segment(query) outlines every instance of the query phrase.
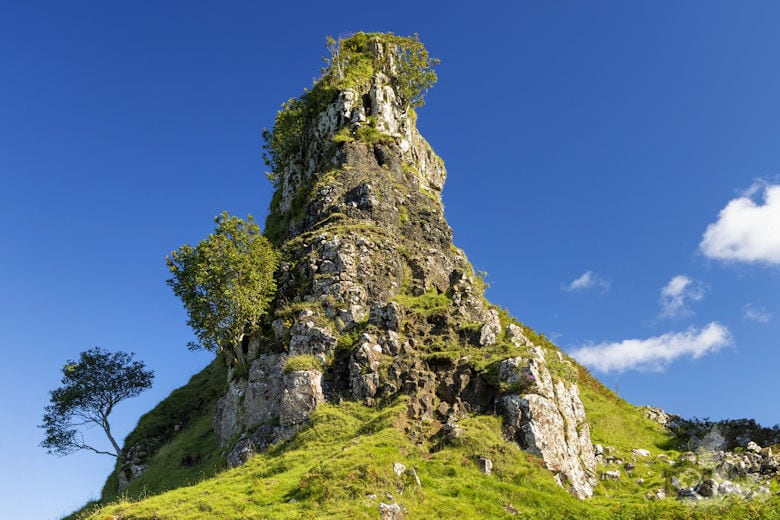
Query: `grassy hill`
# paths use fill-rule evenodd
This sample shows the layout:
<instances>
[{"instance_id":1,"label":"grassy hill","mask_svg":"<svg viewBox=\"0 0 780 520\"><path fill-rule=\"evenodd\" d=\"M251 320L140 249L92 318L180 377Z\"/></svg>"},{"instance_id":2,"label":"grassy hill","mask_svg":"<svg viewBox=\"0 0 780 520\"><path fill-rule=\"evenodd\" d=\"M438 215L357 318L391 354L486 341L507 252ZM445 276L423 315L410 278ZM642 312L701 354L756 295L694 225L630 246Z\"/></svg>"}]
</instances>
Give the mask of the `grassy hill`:
<instances>
[{"instance_id":1,"label":"grassy hill","mask_svg":"<svg viewBox=\"0 0 780 520\"><path fill-rule=\"evenodd\" d=\"M111 492L116 486L116 474L108 479L101 502L90 504L69 518L88 519L291 518L379 518L379 502L397 503L406 509L405 518L532 518L629 519L682 518L780 518L780 500L776 495L752 500L726 499L693 503L669 499L654 502L645 498L645 493L668 486L669 477L686 472L685 465L672 466L655 460L660 453L676 460L675 439L661 426L645 418L642 410L625 402L580 368L580 390L590 421L593 442L615 447L615 452L631 461L631 449L644 448L652 452L651 462L637 461L634 471L624 472L620 480L600 482L592 499L580 502L557 485L541 460L502 440L500 416L476 416L460 421L463 433L452 441L429 435L441 426L433 422L413 423L405 418L403 400L372 409L353 402L320 405L309 426L287 442L276 445L239 468L227 470L211 429L211 407L225 376L215 362L142 418L132 436L157 435L182 421L180 410L200 410L201 415L189 417L187 424L158 449L144 475L131 483L121 496ZM479 456L490 458L495 466L491 475L482 474L478 466ZM398 462L416 471L421 486L409 472L395 474L393 465Z\"/></svg>"}]
</instances>

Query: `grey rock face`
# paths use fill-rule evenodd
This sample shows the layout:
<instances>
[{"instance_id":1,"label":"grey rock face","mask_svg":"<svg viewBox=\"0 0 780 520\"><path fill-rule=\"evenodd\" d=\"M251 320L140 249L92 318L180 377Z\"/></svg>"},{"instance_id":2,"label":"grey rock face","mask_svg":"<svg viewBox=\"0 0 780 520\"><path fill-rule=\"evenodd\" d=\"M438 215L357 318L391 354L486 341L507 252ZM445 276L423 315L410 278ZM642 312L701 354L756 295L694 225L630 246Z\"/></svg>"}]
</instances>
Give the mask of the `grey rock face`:
<instances>
[{"instance_id":1,"label":"grey rock face","mask_svg":"<svg viewBox=\"0 0 780 520\"><path fill-rule=\"evenodd\" d=\"M254 444L249 438L244 438L239 441L227 456L227 462L229 467L233 468L242 465L254 455L256 454L256 449Z\"/></svg>"},{"instance_id":2,"label":"grey rock face","mask_svg":"<svg viewBox=\"0 0 780 520\"><path fill-rule=\"evenodd\" d=\"M403 516L402 509L398 504L394 503L390 504L380 503L379 507L380 515L380 520L403 520Z\"/></svg>"},{"instance_id":3,"label":"grey rock face","mask_svg":"<svg viewBox=\"0 0 780 520\"><path fill-rule=\"evenodd\" d=\"M480 332L479 344L482 346L489 346L495 344L498 336L501 332L501 325L499 319L498 312L492 309L487 312L485 324L481 327Z\"/></svg>"},{"instance_id":4,"label":"grey rock face","mask_svg":"<svg viewBox=\"0 0 780 520\"><path fill-rule=\"evenodd\" d=\"M504 383L526 385L524 394L513 393L503 396L505 433L522 447L542 457L548 469L554 472L560 483L565 483L577 497L583 498L592 496L595 479L596 460L583 405L579 397L577 386L560 381L554 382L545 363L542 348L533 348L529 358L515 358L503 361L499 369L499 377Z\"/></svg>"},{"instance_id":5,"label":"grey rock face","mask_svg":"<svg viewBox=\"0 0 780 520\"><path fill-rule=\"evenodd\" d=\"M301 370L292 372L283 376L284 387L279 414L279 422L284 431L283 435L287 436L306 423L317 405L325 401L322 386L322 373L315 370Z\"/></svg>"}]
</instances>

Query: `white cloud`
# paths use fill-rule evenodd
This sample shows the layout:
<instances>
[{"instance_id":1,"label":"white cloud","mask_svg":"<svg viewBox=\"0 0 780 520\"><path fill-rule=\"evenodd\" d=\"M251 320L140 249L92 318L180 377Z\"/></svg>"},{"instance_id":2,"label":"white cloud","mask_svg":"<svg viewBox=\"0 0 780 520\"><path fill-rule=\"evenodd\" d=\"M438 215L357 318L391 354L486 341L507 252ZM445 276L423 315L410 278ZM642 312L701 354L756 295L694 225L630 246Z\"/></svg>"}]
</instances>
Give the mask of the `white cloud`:
<instances>
[{"instance_id":1,"label":"white cloud","mask_svg":"<svg viewBox=\"0 0 780 520\"><path fill-rule=\"evenodd\" d=\"M684 332L671 332L658 336L645 339L629 339L618 342L597 344L576 349L570 353L579 362L602 372L622 372L627 370L660 371L670 363L680 357L689 356L696 359L732 344L730 332L726 327L716 322L711 322L700 330L693 327Z\"/></svg>"},{"instance_id":2,"label":"white cloud","mask_svg":"<svg viewBox=\"0 0 780 520\"><path fill-rule=\"evenodd\" d=\"M660 318L673 318L681 316L689 315L693 313L689 305L690 302L702 300L707 288L700 282L696 282L686 275L676 275L662 288L659 303L661 307Z\"/></svg>"},{"instance_id":3,"label":"white cloud","mask_svg":"<svg viewBox=\"0 0 780 520\"><path fill-rule=\"evenodd\" d=\"M563 286L563 290L570 292L589 289L597 289L603 292L609 291L611 283L592 271L588 271L568 284Z\"/></svg>"},{"instance_id":4,"label":"white cloud","mask_svg":"<svg viewBox=\"0 0 780 520\"><path fill-rule=\"evenodd\" d=\"M755 184L742 196L732 200L720 211L718 220L707 227L699 247L707 257L728 261L761 262L772 264L780 264L780 185ZM756 203L751 197L763 189L763 204Z\"/></svg>"},{"instance_id":5,"label":"white cloud","mask_svg":"<svg viewBox=\"0 0 780 520\"><path fill-rule=\"evenodd\" d=\"M747 304L744 308L743 319L746 321L752 321L760 323L767 323L771 320L772 314L763 308L757 308L752 305L754 304Z\"/></svg>"}]
</instances>

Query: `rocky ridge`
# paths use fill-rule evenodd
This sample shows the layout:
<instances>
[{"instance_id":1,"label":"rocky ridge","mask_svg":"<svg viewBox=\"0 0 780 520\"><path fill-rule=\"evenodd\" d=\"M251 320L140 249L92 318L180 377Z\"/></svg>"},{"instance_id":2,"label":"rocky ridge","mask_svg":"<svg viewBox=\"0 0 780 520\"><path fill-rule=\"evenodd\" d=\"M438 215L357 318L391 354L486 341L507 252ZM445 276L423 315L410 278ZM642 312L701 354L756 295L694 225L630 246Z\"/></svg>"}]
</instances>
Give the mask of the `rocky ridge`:
<instances>
[{"instance_id":1,"label":"rocky ridge","mask_svg":"<svg viewBox=\"0 0 780 520\"><path fill-rule=\"evenodd\" d=\"M370 60L372 71L346 83L328 80L328 73L303 100L304 114L292 151L277 164L277 191L266 228L279 242L283 255L272 319L265 331L238 345L229 370L229 389L214 413L214 428L223 447L239 439L227 456L231 465L240 464L254 453L287 438L303 426L319 403L352 398L372 407L402 396L407 399L408 435L423 442L433 435L457 431L459 419L472 414L503 414L506 438L541 458L559 483L581 498L590 496L595 482L595 460L584 409L572 374L572 364L555 349L536 341L534 334L483 298L483 285L463 253L452 244L452 233L444 217L441 194L446 174L443 163L416 129L414 109L399 96L399 42L379 35L357 35L348 40L354 59ZM326 99L312 107L312 99ZM418 425L434 424L433 430Z\"/></svg>"}]
</instances>

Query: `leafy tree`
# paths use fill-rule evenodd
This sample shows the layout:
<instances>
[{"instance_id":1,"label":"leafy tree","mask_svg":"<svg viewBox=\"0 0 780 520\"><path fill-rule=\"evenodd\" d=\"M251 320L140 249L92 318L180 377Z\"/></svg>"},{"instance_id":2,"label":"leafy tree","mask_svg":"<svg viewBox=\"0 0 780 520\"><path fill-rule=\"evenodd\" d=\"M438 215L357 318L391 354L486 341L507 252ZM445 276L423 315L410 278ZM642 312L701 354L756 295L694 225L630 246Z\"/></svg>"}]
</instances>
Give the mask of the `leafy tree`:
<instances>
[{"instance_id":1,"label":"leafy tree","mask_svg":"<svg viewBox=\"0 0 780 520\"><path fill-rule=\"evenodd\" d=\"M216 230L194 248L186 244L169 255L166 260L173 277L167 281L186 308L189 318L188 323L193 329L200 343L189 343L191 349L203 348L218 352L233 351L237 359L243 359L239 347L244 336L257 330L276 292L275 272L279 262L279 253L261 231L250 215L246 221L223 212L215 218Z\"/></svg>"},{"instance_id":2,"label":"leafy tree","mask_svg":"<svg viewBox=\"0 0 780 520\"><path fill-rule=\"evenodd\" d=\"M87 450L121 459L122 455L121 448L113 437L108 419L116 404L125 399L134 397L151 387L154 376L153 370L146 370L143 362L133 360L133 354L119 351L112 353L98 347L82 352L77 362L69 359L62 369L63 375L61 382L62 386L50 392L50 404L46 407L41 427L47 433L40 445L50 453L62 456L81 450ZM97 425L102 429L113 447L113 452L100 449L87 444L79 428Z\"/></svg>"},{"instance_id":3,"label":"leafy tree","mask_svg":"<svg viewBox=\"0 0 780 520\"><path fill-rule=\"evenodd\" d=\"M304 127L304 115L306 108L306 97L292 98L282 104L282 108L277 113L273 130L264 129L262 136L264 141L263 148L265 152L263 156L264 162L271 170L266 174L275 187L279 187L281 171L287 158L300 150Z\"/></svg>"}]
</instances>

